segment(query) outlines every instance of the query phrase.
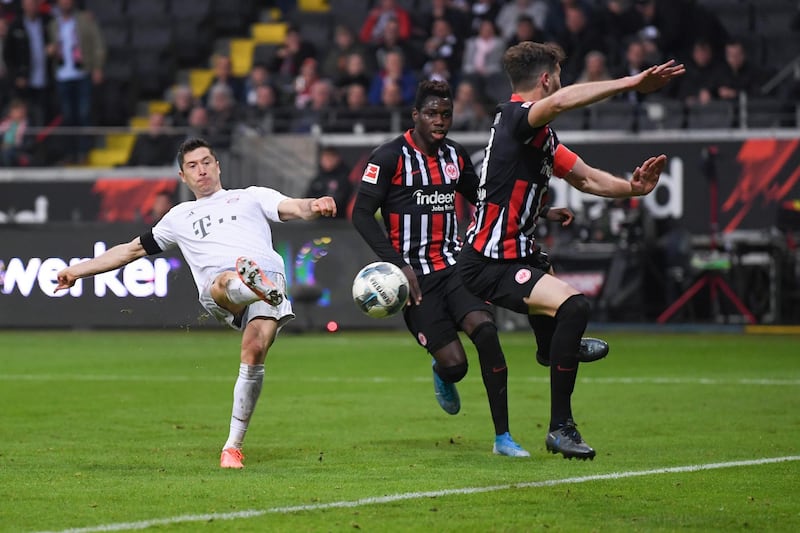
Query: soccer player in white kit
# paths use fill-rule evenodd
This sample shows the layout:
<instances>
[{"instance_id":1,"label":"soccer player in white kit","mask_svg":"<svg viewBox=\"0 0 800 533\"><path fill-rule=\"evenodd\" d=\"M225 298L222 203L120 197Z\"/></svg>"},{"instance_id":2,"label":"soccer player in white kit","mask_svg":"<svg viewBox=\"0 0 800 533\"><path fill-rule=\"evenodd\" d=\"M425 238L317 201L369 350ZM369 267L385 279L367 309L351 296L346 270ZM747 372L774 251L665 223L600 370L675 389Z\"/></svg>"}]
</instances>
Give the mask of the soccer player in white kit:
<instances>
[{"instance_id":1,"label":"soccer player in white kit","mask_svg":"<svg viewBox=\"0 0 800 533\"><path fill-rule=\"evenodd\" d=\"M221 188L220 166L212 147L204 139L190 138L178 150L179 176L195 196L196 200L181 203L172 208L151 230L127 243L116 245L97 257L68 267L58 273L56 291L69 288L79 279L114 270L144 256L160 253L175 246L179 248L190 267L203 307L219 320L242 332L239 376L235 385L229 436L222 449L220 464L222 468L243 468L242 442L262 388L266 355L280 328L295 317L289 300L285 297L286 285L283 259L273 248L272 235L269 223L300 219L311 220L321 216L334 217L337 210L333 197L291 198L273 189L262 187L228 190Z\"/></svg>"}]
</instances>

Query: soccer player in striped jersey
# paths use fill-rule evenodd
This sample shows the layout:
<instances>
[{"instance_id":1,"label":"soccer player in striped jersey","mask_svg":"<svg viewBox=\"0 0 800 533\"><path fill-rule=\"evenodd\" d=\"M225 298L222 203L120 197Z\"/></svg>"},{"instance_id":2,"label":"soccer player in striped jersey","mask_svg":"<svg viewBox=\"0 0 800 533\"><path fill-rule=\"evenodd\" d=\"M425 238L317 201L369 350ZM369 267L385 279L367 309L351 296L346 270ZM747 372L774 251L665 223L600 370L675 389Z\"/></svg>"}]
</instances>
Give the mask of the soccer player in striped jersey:
<instances>
[{"instance_id":1,"label":"soccer player in striped jersey","mask_svg":"<svg viewBox=\"0 0 800 533\"><path fill-rule=\"evenodd\" d=\"M579 84L560 88L560 63L565 57L558 45L524 42L507 49L502 62L513 89L511 101L498 106L481 170L477 209L467 233L467 243L460 255L458 265L464 284L472 293L497 305L527 315L534 329L538 320L550 321L553 328L549 354L551 408L549 430L545 440L546 448L567 458L593 458L596 452L582 438L573 419L571 400L578 370L580 342L589 318L589 301L584 295L542 268L534 241L536 220L545 204L549 180L553 176L565 179L570 185L584 192L611 198L623 198L645 195L653 190L666 163L666 155L649 158L633 171L631 179L627 180L590 166L560 142L548 123L562 112L581 107L626 91L654 92L685 72L684 67L671 61L649 68L637 75L612 80Z\"/></svg>"},{"instance_id":2,"label":"soccer player in striped jersey","mask_svg":"<svg viewBox=\"0 0 800 533\"><path fill-rule=\"evenodd\" d=\"M176 246L180 249L190 269L198 290L200 303L216 319L242 332L240 363L234 389L229 436L221 451L220 467L236 469L243 468L242 444L262 388L267 353L282 326L295 317L291 304L285 296L286 282L283 258L274 250L270 224L291 220L312 220L321 216L334 217L338 208L330 196L316 198L290 198L273 189L262 187L226 190L222 188L219 162L211 146L203 139L189 138L180 145L178 154L179 176L195 196L197 200L180 203L167 212L150 230L127 243L118 244L95 258L69 266L57 274L58 285L56 291L71 287L80 279L116 269L147 255L157 254Z\"/></svg>"},{"instance_id":3,"label":"soccer player in striped jersey","mask_svg":"<svg viewBox=\"0 0 800 533\"><path fill-rule=\"evenodd\" d=\"M466 148L446 137L452 123L453 101L450 87L446 82L425 80L419 84L412 113L414 128L375 149L366 164L352 214L353 224L380 259L394 264L401 268L409 279L410 303L404 310L404 318L408 329L433 358L434 387L439 405L451 415L460 411L460 400L455 384L466 375L468 366L465 351L458 335L458 330L463 330L476 346L495 430L494 454L527 458L529 453L514 441L509 432L507 397L507 368L490 307L484 300L473 295L463 287L455 266L460 246L456 207L456 193L462 194L473 205L477 200L478 179ZM386 232L374 216L379 209L382 216Z\"/></svg>"},{"instance_id":4,"label":"soccer player in striped jersey","mask_svg":"<svg viewBox=\"0 0 800 533\"><path fill-rule=\"evenodd\" d=\"M443 82L423 81L419 86L412 115L415 128L374 150L365 168L352 215L354 225L381 260L393 263L403 270L410 282L410 305L403 311L407 327L421 345L432 355L434 387L439 404L449 415L460 411L460 400L455 384L467 374L468 362L457 332L463 330L476 346L495 430L494 454L528 458L529 453L520 447L509 435L507 396L507 369L490 306L464 289L453 266L461 246L455 205L456 191L475 204L478 180L468 154L462 146L446 137L452 122L452 99L450 86ZM599 359L609 352L607 344L599 339L582 339L581 358L586 361ZM547 215L548 220L570 223L573 215L565 208L553 208ZM536 333L541 347L550 342L548 334L537 327ZM380 209L386 231L381 228L374 215ZM537 361L546 366L550 363L537 352Z\"/></svg>"}]
</instances>

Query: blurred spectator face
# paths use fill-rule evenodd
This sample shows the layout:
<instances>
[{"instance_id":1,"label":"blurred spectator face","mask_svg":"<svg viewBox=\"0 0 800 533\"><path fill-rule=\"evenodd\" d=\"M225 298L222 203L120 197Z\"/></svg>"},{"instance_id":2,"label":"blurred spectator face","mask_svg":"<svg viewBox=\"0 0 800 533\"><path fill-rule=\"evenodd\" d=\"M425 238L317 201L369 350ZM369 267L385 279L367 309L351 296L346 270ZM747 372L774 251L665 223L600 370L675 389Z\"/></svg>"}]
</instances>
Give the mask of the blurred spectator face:
<instances>
[{"instance_id":1,"label":"blurred spectator face","mask_svg":"<svg viewBox=\"0 0 800 533\"><path fill-rule=\"evenodd\" d=\"M337 151L331 148L326 148L321 151L320 156L320 166L323 171L328 172L332 171L338 166L341 161L341 157Z\"/></svg>"},{"instance_id":2,"label":"blurred spectator face","mask_svg":"<svg viewBox=\"0 0 800 533\"><path fill-rule=\"evenodd\" d=\"M726 45L725 50L726 61L731 68L735 71L741 70L746 60L746 53L741 43L731 43Z\"/></svg>"},{"instance_id":3,"label":"blurred spectator face","mask_svg":"<svg viewBox=\"0 0 800 533\"><path fill-rule=\"evenodd\" d=\"M586 19L583 11L579 8L574 7L570 7L565 10L565 26L570 33L577 34L582 32L586 26Z\"/></svg>"},{"instance_id":4,"label":"blurred spectator face","mask_svg":"<svg viewBox=\"0 0 800 533\"><path fill-rule=\"evenodd\" d=\"M57 0L57 6L60 12L65 14L69 14L73 12L74 8L74 0Z\"/></svg>"},{"instance_id":5,"label":"blurred spectator face","mask_svg":"<svg viewBox=\"0 0 800 533\"><path fill-rule=\"evenodd\" d=\"M480 25L478 35L481 39L490 40L496 36L495 26L491 21L487 20L483 20Z\"/></svg>"},{"instance_id":6,"label":"blurred spectator face","mask_svg":"<svg viewBox=\"0 0 800 533\"><path fill-rule=\"evenodd\" d=\"M529 41L534 39L536 30L533 22L531 18L527 17L519 17L516 28L516 38L520 41Z\"/></svg>"},{"instance_id":7,"label":"blurred spectator face","mask_svg":"<svg viewBox=\"0 0 800 533\"><path fill-rule=\"evenodd\" d=\"M462 82L457 86L455 96L455 100L462 103L473 103L476 99L475 89L471 83L467 82Z\"/></svg>"},{"instance_id":8,"label":"blurred spectator face","mask_svg":"<svg viewBox=\"0 0 800 533\"><path fill-rule=\"evenodd\" d=\"M263 85L267 83L269 79L269 73L267 69L264 65L254 65L250 73L250 80L253 86L258 86Z\"/></svg>"},{"instance_id":9,"label":"blurred spectator face","mask_svg":"<svg viewBox=\"0 0 800 533\"><path fill-rule=\"evenodd\" d=\"M22 5L23 12L27 18L35 18L38 14L39 9L40 5L40 0L23 0Z\"/></svg>"},{"instance_id":10,"label":"blurred spectator face","mask_svg":"<svg viewBox=\"0 0 800 533\"><path fill-rule=\"evenodd\" d=\"M357 110L365 108L367 104L367 93L365 87L359 84L352 84L347 87L346 96L346 104L348 109L353 110Z\"/></svg>"},{"instance_id":11,"label":"blurred spectator face","mask_svg":"<svg viewBox=\"0 0 800 533\"><path fill-rule=\"evenodd\" d=\"M308 58L303 61L300 70L300 76L308 80L312 80L318 78L318 69L317 71L318 64L316 60L312 58Z\"/></svg>"},{"instance_id":12,"label":"blurred spectator face","mask_svg":"<svg viewBox=\"0 0 800 533\"><path fill-rule=\"evenodd\" d=\"M702 42L698 42L693 46L692 57L696 65L701 66L706 66L710 64L713 56L711 47L708 43Z\"/></svg>"},{"instance_id":13,"label":"blurred spectator face","mask_svg":"<svg viewBox=\"0 0 800 533\"><path fill-rule=\"evenodd\" d=\"M159 113L152 113L149 115L148 126L148 130L151 135L159 134L163 131L165 122L165 118L163 114Z\"/></svg>"},{"instance_id":14,"label":"blurred spectator face","mask_svg":"<svg viewBox=\"0 0 800 533\"><path fill-rule=\"evenodd\" d=\"M360 54L356 53L352 53L347 56L346 67L346 73L350 76L355 76L363 74L365 71L365 67L364 58Z\"/></svg>"},{"instance_id":15,"label":"blurred spectator face","mask_svg":"<svg viewBox=\"0 0 800 533\"><path fill-rule=\"evenodd\" d=\"M384 68L387 74L388 75L394 77L400 77L402 74L404 66L403 56L399 53L393 51L386 54Z\"/></svg>"},{"instance_id":16,"label":"blurred spectator face","mask_svg":"<svg viewBox=\"0 0 800 533\"><path fill-rule=\"evenodd\" d=\"M230 90L225 86L215 86L212 90L209 99L209 109L215 112L224 112L231 109L233 105L233 99Z\"/></svg>"},{"instance_id":17,"label":"blurred spectator face","mask_svg":"<svg viewBox=\"0 0 800 533\"><path fill-rule=\"evenodd\" d=\"M194 106L189 115L188 122L190 126L197 128L202 128L208 126L208 115L207 111L204 107L200 106Z\"/></svg>"},{"instance_id":18,"label":"blurred spectator face","mask_svg":"<svg viewBox=\"0 0 800 533\"><path fill-rule=\"evenodd\" d=\"M335 31L334 38L336 45L339 49L346 50L350 48L355 42L355 38L352 31L348 27L343 25L337 26Z\"/></svg>"},{"instance_id":19,"label":"blurred spectator face","mask_svg":"<svg viewBox=\"0 0 800 533\"><path fill-rule=\"evenodd\" d=\"M14 101L10 106L8 113L8 119L15 122L19 122L25 120L27 117L27 107L25 103L21 101Z\"/></svg>"},{"instance_id":20,"label":"blurred spectator face","mask_svg":"<svg viewBox=\"0 0 800 533\"><path fill-rule=\"evenodd\" d=\"M642 43L638 41L633 41L628 46L626 53L626 59L629 66L638 69L642 69L645 58L645 49Z\"/></svg>"},{"instance_id":21,"label":"blurred spectator face","mask_svg":"<svg viewBox=\"0 0 800 533\"><path fill-rule=\"evenodd\" d=\"M285 35L284 46L292 52L296 52L300 50L301 40L300 32L295 29L289 29Z\"/></svg>"},{"instance_id":22,"label":"blurred spectator face","mask_svg":"<svg viewBox=\"0 0 800 533\"><path fill-rule=\"evenodd\" d=\"M166 193L161 192L155 197L151 209L151 215L155 223L159 220L173 207L173 203L171 197Z\"/></svg>"},{"instance_id":23,"label":"blurred spectator face","mask_svg":"<svg viewBox=\"0 0 800 533\"><path fill-rule=\"evenodd\" d=\"M382 37L382 41L385 45L389 45L389 46L397 44L400 40L399 35L399 23L394 19L390 19L392 20L387 21L385 25Z\"/></svg>"},{"instance_id":24,"label":"blurred spectator face","mask_svg":"<svg viewBox=\"0 0 800 533\"><path fill-rule=\"evenodd\" d=\"M193 104L193 96L190 88L186 86L179 86L174 90L173 99L173 107L179 111L185 111L190 109Z\"/></svg>"},{"instance_id":25,"label":"blurred spectator face","mask_svg":"<svg viewBox=\"0 0 800 533\"><path fill-rule=\"evenodd\" d=\"M398 107L403 105L402 92L400 86L394 82L388 81L384 83L381 95L382 104L387 107Z\"/></svg>"},{"instance_id":26,"label":"blurred spectator face","mask_svg":"<svg viewBox=\"0 0 800 533\"><path fill-rule=\"evenodd\" d=\"M396 0L381 0L380 2L380 6L381 10L386 11L390 11L395 9L396 7Z\"/></svg>"},{"instance_id":27,"label":"blurred spectator face","mask_svg":"<svg viewBox=\"0 0 800 533\"><path fill-rule=\"evenodd\" d=\"M331 104L332 98L332 87L327 81L317 81L311 86L310 93L311 108L319 110L328 108Z\"/></svg>"},{"instance_id":28,"label":"blurred spectator face","mask_svg":"<svg viewBox=\"0 0 800 533\"><path fill-rule=\"evenodd\" d=\"M276 100L274 89L268 85L261 85L256 88L256 94L255 105L261 109L271 108L275 106Z\"/></svg>"},{"instance_id":29,"label":"blurred spectator face","mask_svg":"<svg viewBox=\"0 0 800 533\"><path fill-rule=\"evenodd\" d=\"M650 21L654 18L655 14L655 0L634 0L634 5L636 9L641 15L645 21Z\"/></svg>"},{"instance_id":30,"label":"blurred spectator face","mask_svg":"<svg viewBox=\"0 0 800 533\"><path fill-rule=\"evenodd\" d=\"M438 18L440 19L435 19L432 25L431 32L432 36L440 39L444 39L452 33L450 25L444 18Z\"/></svg>"},{"instance_id":31,"label":"blurred spectator face","mask_svg":"<svg viewBox=\"0 0 800 533\"><path fill-rule=\"evenodd\" d=\"M449 81L451 75L448 68L447 61L443 58L437 58L430 62L430 70L427 77L431 80L438 81Z\"/></svg>"},{"instance_id":32,"label":"blurred spectator face","mask_svg":"<svg viewBox=\"0 0 800 533\"><path fill-rule=\"evenodd\" d=\"M226 79L230 76L232 68L230 57L219 55L214 58L214 72L215 76L219 79Z\"/></svg>"},{"instance_id":33,"label":"blurred spectator face","mask_svg":"<svg viewBox=\"0 0 800 533\"><path fill-rule=\"evenodd\" d=\"M585 70L590 79L599 80L605 78L607 73L606 70L606 60L605 55L597 51L590 51L585 57Z\"/></svg>"}]
</instances>

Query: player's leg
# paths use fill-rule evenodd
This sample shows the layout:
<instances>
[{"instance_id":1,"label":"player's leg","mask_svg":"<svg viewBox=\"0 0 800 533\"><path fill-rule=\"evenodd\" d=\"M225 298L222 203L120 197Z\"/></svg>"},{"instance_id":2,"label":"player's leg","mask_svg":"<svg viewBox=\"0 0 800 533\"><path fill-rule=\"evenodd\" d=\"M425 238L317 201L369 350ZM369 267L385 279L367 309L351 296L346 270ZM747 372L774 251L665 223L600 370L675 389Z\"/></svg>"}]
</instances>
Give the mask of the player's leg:
<instances>
[{"instance_id":1,"label":"player's leg","mask_svg":"<svg viewBox=\"0 0 800 533\"><path fill-rule=\"evenodd\" d=\"M404 310L403 316L409 331L421 346L431 354L435 397L441 408L452 416L460 411L460 398L455 384L466 375L468 367L465 353L458 336L457 326L449 314L445 300L449 273L439 272L417 278L423 294L422 302L418 305L407 306Z\"/></svg>"},{"instance_id":2,"label":"player's leg","mask_svg":"<svg viewBox=\"0 0 800 533\"><path fill-rule=\"evenodd\" d=\"M478 352L482 378L487 395L491 415L495 431L495 441L493 447L493 453L500 455L529 458L530 454L514 441L510 434L509 428L507 390L508 372L506 361L498 337L497 328L490 313L486 310L475 310L466 314L461 322L461 328L470 337Z\"/></svg>"},{"instance_id":3,"label":"player's leg","mask_svg":"<svg viewBox=\"0 0 800 533\"><path fill-rule=\"evenodd\" d=\"M555 453L562 453L565 457L594 458L595 452L582 439L576 429L572 414L571 398L576 381L579 363L578 355L581 339L587 325L589 316L589 303L586 297L566 283L550 275L544 275L533 287L528 298L523 301L528 305L530 314L541 314L554 317L556 322L551 341L550 357L551 407L549 431L546 441L547 448Z\"/></svg>"},{"instance_id":4,"label":"player's leg","mask_svg":"<svg viewBox=\"0 0 800 533\"><path fill-rule=\"evenodd\" d=\"M551 340L556 326L555 317L546 315L528 315L528 320L537 341L536 361L542 366L549 367L550 363ZM598 360L606 356L609 351L608 345L604 340L593 338L582 338L578 354L579 362L590 362ZM530 259L530 265L554 276L554 271L548 255L540 251Z\"/></svg>"},{"instance_id":5,"label":"player's leg","mask_svg":"<svg viewBox=\"0 0 800 533\"><path fill-rule=\"evenodd\" d=\"M283 293L275 284L258 266L254 261L246 258L239 258L235 264L236 271L225 271L216 276L210 288L211 295L217 304L235 314L239 313L249 304L261 300L271 305L277 306L284 300Z\"/></svg>"},{"instance_id":6,"label":"player's leg","mask_svg":"<svg viewBox=\"0 0 800 533\"><path fill-rule=\"evenodd\" d=\"M248 322L243 331L241 347L239 373L233 390L233 404L230 425L230 431L221 456L221 467L226 468L243 468L242 461L243 457L241 450L251 417L254 411L262 390L264 375L264 364L267 352L274 341L278 331L278 322L271 318L262 318L258 317Z\"/></svg>"}]
</instances>

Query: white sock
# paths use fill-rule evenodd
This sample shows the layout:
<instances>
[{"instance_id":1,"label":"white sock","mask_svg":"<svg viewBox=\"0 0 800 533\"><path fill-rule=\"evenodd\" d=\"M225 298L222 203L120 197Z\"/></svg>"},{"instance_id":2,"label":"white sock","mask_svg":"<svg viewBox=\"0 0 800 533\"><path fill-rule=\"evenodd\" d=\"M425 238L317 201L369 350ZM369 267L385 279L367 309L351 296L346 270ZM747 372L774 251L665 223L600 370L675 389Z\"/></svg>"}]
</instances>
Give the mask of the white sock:
<instances>
[{"instance_id":1,"label":"white sock","mask_svg":"<svg viewBox=\"0 0 800 533\"><path fill-rule=\"evenodd\" d=\"M248 305L259 300L260 298L238 278L233 278L227 283L225 291L229 301L235 304L241 304Z\"/></svg>"},{"instance_id":2,"label":"white sock","mask_svg":"<svg viewBox=\"0 0 800 533\"><path fill-rule=\"evenodd\" d=\"M249 365L240 363L239 375L234 388L234 395L229 437L224 445L223 449L231 447L241 448L249 423L252 414L254 410L261 392L265 370L264 364L256 365Z\"/></svg>"}]
</instances>

